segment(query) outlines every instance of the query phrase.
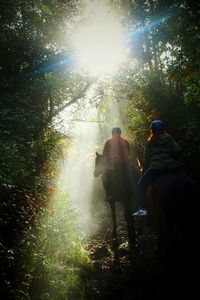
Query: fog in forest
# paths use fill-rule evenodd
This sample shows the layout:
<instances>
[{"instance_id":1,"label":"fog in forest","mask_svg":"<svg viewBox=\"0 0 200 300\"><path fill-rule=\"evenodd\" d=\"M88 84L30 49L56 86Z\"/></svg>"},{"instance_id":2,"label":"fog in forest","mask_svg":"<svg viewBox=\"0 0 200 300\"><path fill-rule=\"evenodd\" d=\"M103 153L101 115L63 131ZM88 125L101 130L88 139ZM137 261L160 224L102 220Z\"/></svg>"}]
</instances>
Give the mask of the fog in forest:
<instances>
[{"instance_id":1,"label":"fog in forest","mask_svg":"<svg viewBox=\"0 0 200 300\"><path fill-rule=\"evenodd\" d=\"M96 151L102 154L104 142L111 137L111 131L113 127L120 126L123 134L123 126L119 104L114 98L110 103L107 113L104 116L101 112L99 107L93 107L89 104L77 110L78 109L72 107L71 110L63 113L63 121L60 130L70 136L70 145L64 152L64 158L58 180L60 185L62 185L66 193L66 197L69 196L71 208L75 210L78 215L78 224L82 235L94 233L97 231L99 220L105 212L105 193L101 181L101 176L95 178L93 174L95 166L95 156Z\"/></svg>"}]
</instances>

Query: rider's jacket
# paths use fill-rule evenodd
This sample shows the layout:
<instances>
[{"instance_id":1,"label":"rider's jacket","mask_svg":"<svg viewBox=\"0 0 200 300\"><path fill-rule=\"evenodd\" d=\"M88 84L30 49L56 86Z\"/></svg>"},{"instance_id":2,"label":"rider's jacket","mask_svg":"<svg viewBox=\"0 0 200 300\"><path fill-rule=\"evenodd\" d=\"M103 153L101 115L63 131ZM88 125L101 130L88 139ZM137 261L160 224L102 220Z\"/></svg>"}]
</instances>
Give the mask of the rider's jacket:
<instances>
[{"instance_id":1,"label":"rider's jacket","mask_svg":"<svg viewBox=\"0 0 200 300\"><path fill-rule=\"evenodd\" d=\"M179 155L181 151L180 147L174 139L169 135L165 133L159 136L156 140L151 141L147 141L144 152L144 157L146 164L149 169L173 169L178 167L176 160Z\"/></svg>"},{"instance_id":2,"label":"rider's jacket","mask_svg":"<svg viewBox=\"0 0 200 300\"><path fill-rule=\"evenodd\" d=\"M113 136L113 137L107 140L104 146L103 153L109 163L126 162L128 161L128 157L130 153L130 146L127 140L123 138L120 136Z\"/></svg>"}]
</instances>

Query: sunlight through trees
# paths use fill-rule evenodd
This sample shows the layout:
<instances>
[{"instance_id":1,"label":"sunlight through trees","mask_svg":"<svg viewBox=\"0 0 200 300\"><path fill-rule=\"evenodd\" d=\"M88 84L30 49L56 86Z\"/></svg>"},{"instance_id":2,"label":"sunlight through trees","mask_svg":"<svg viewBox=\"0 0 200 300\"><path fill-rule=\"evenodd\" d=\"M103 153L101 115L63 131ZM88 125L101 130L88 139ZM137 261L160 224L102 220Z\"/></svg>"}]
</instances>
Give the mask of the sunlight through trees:
<instances>
[{"instance_id":1,"label":"sunlight through trees","mask_svg":"<svg viewBox=\"0 0 200 300\"><path fill-rule=\"evenodd\" d=\"M0 244L1 266L0 279L2 284L0 298L7 299L84 299L87 290L95 291L86 275L90 274L91 264L83 245L82 233L88 231L93 221L89 202L98 198L105 198L99 182L94 184L93 179L93 158L96 150L101 152L103 143L110 134L112 127L119 125L130 142L134 155L135 163L142 158L144 144L148 134L150 122L154 119L161 118L167 126L167 131L173 135L180 144L183 150L180 166L199 184L200 116L200 79L199 75L200 63L200 1L179 0L155 1L134 0L130 1L112 0L102 1L17 0L15 1L1 1L0 7L1 29L0 52L1 57L0 70L0 195L1 199L0 208L1 239ZM96 208L100 211L101 205L96 204Z\"/></svg>"}]
</instances>

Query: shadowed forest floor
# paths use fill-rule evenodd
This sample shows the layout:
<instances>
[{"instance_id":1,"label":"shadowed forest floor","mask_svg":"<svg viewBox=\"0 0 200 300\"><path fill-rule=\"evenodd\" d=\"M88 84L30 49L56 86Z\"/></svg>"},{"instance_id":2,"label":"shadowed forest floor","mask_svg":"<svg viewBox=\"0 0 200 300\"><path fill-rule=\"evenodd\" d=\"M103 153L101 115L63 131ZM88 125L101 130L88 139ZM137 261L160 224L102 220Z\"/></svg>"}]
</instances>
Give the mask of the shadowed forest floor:
<instances>
[{"instance_id":1,"label":"shadowed forest floor","mask_svg":"<svg viewBox=\"0 0 200 300\"><path fill-rule=\"evenodd\" d=\"M111 230L112 226L110 218L110 208L105 203L105 215L99 219L99 229L98 233L91 236L85 248L90 251L90 257L93 262L93 272L85 274L89 283L89 287L86 293L86 299L90 300L103 299L118 299L125 300L134 299L138 300L143 299L179 299L184 296L190 298L194 296L198 289L198 284L195 283L199 276L199 268L196 263L192 259L177 266L174 263L169 265L162 259L157 257L155 253L156 241L156 234L151 231L145 224L141 225L141 220L136 220L136 228L137 236L135 249L131 257L128 254L126 229L120 204L117 207L119 240L120 244L119 251L119 261L115 260L111 247L112 243L111 236Z\"/></svg>"}]
</instances>

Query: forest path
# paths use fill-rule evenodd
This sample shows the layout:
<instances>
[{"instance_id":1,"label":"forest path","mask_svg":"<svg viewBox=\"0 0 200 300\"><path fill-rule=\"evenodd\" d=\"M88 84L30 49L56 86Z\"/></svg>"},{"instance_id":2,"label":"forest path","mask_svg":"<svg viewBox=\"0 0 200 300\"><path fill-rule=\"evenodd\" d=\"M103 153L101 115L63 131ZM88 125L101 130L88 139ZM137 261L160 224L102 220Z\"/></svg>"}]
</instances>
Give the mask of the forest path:
<instances>
[{"instance_id":1,"label":"forest path","mask_svg":"<svg viewBox=\"0 0 200 300\"><path fill-rule=\"evenodd\" d=\"M90 251L90 257L93 263L93 270L88 279L93 288L86 290L86 299L90 300L103 299L119 299L123 300L134 299L164 299L169 283L166 277L167 275L164 267L164 263L155 256L156 235L148 229L148 228L145 224L141 225L141 219L136 219L136 231L137 235L135 249L131 256L128 256L126 224L124 220L122 208L118 202L117 207L117 211L118 231L120 244L119 251L119 261L115 260L113 252L111 251L112 245L111 233L112 227L109 204L105 202L104 209L104 215L98 219L98 224L99 228L98 233L91 235L86 243L85 248Z\"/></svg>"}]
</instances>

